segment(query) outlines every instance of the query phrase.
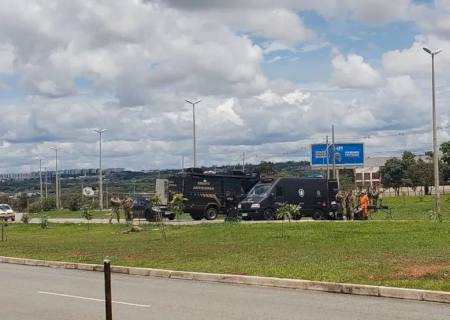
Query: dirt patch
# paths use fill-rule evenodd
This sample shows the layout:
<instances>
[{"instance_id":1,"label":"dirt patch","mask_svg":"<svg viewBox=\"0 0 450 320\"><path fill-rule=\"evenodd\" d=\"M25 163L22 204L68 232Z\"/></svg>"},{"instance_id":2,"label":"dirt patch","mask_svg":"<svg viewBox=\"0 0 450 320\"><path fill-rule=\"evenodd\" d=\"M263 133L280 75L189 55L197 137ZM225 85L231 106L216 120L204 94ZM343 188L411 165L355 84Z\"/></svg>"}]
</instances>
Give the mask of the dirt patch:
<instances>
[{"instance_id":1,"label":"dirt patch","mask_svg":"<svg viewBox=\"0 0 450 320\"><path fill-rule=\"evenodd\" d=\"M445 274L447 276L450 271L450 265L417 265L408 267L401 269L398 274L400 278L410 278L417 279L426 278L432 275L439 273Z\"/></svg>"}]
</instances>

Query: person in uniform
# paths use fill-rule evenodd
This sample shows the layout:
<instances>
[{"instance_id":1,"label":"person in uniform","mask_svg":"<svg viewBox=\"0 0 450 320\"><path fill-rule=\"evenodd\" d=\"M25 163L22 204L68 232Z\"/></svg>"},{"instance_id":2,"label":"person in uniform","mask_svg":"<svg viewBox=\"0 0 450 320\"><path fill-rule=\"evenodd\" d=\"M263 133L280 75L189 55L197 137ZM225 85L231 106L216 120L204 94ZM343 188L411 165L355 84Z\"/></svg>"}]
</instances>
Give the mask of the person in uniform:
<instances>
[{"instance_id":1,"label":"person in uniform","mask_svg":"<svg viewBox=\"0 0 450 320\"><path fill-rule=\"evenodd\" d=\"M379 203L378 204L380 193L379 189L376 187L375 187L372 192L372 205L378 207Z\"/></svg>"},{"instance_id":2,"label":"person in uniform","mask_svg":"<svg viewBox=\"0 0 450 320\"><path fill-rule=\"evenodd\" d=\"M129 197L128 197L122 201L122 207L124 211L126 220L128 221L132 220L133 216L132 214L133 202L134 202L133 198Z\"/></svg>"},{"instance_id":3,"label":"person in uniform","mask_svg":"<svg viewBox=\"0 0 450 320\"><path fill-rule=\"evenodd\" d=\"M345 192L341 191L339 191L336 195L337 213L337 219L342 219L344 212L344 208Z\"/></svg>"},{"instance_id":4,"label":"person in uniform","mask_svg":"<svg viewBox=\"0 0 450 320\"><path fill-rule=\"evenodd\" d=\"M118 224L120 220L120 210L122 203L121 199L116 195L114 195L110 200L111 209L112 209L111 215L109 221L109 223L112 223L112 220L115 214Z\"/></svg>"},{"instance_id":5,"label":"person in uniform","mask_svg":"<svg viewBox=\"0 0 450 320\"><path fill-rule=\"evenodd\" d=\"M346 216L347 220L353 220L354 218L353 207L353 194L351 189L346 195L345 200Z\"/></svg>"}]
</instances>

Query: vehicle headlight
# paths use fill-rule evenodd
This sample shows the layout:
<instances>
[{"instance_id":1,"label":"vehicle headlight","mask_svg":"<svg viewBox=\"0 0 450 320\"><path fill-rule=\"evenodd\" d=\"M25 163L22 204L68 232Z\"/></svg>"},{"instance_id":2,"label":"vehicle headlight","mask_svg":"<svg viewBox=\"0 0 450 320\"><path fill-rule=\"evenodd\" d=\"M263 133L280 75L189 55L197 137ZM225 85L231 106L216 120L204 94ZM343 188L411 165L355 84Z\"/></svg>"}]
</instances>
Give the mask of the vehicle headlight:
<instances>
[{"instance_id":1,"label":"vehicle headlight","mask_svg":"<svg viewBox=\"0 0 450 320\"><path fill-rule=\"evenodd\" d=\"M260 204L259 203L255 203L251 205L251 208L258 209L260 208Z\"/></svg>"},{"instance_id":2,"label":"vehicle headlight","mask_svg":"<svg viewBox=\"0 0 450 320\"><path fill-rule=\"evenodd\" d=\"M238 209L241 209L242 206L239 202L238 207Z\"/></svg>"}]
</instances>

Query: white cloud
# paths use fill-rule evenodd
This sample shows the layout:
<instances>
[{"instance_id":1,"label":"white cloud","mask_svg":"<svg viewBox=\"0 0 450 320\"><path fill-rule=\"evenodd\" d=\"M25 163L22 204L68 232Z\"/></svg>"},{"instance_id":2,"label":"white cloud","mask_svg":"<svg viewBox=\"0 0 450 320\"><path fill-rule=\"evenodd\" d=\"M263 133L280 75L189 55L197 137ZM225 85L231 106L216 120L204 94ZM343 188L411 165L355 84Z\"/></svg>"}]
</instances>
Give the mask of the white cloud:
<instances>
[{"instance_id":1,"label":"white cloud","mask_svg":"<svg viewBox=\"0 0 450 320\"><path fill-rule=\"evenodd\" d=\"M245 151L252 160L280 159L311 143L320 141L329 133L331 124L335 124L339 135L352 136L355 140L374 133L425 127L429 124L429 59L420 47L424 44L443 47L445 52L450 52L446 37L426 34L417 38L410 48L389 52L383 56L383 71L378 71L358 54L343 55L336 51L331 59L332 74L330 83L293 82L281 79L268 79L261 68L265 54L286 50L288 58L277 64L262 66L266 68L279 66L290 68L292 60L307 59L307 51L330 45L322 31L304 23L298 12L307 9L315 10L327 19L352 19L377 24L408 19L411 3L402 0L395 3L384 1L329 0L303 1L215 1L131 1L5 0L0 15L0 70L6 98L1 100L0 139L5 156L0 163L2 170L27 170L36 165L34 158L43 155L46 166L51 166L53 154L47 149L51 145L61 146L61 167L95 167L97 163L97 137L91 130L97 127L108 127L104 144L105 166L134 168L179 167L183 154L189 164L191 151L192 109L183 102L185 98L197 97L203 100L197 109L198 152L200 164L228 163ZM445 85L444 72L450 65L447 55L438 55L440 124L450 119L446 106L450 99ZM407 147L407 139L389 139L394 148ZM369 146L374 148L387 141L371 140Z\"/></svg>"},{"instance_id":2,"label":"white cloud","mask_svg":"<svg viewBox=\"0 0 450 320\"><path fill-rule=\"evenodd\" d=\"M376 86L380 84L381 78L380 74L367 63L364 61L363 57L353 54L351 54L345 57L339 54L332 59L333 71L331 78L331 82L341 87L358 88L368 88Z\"/></svg>"},{"instance_id":3,"label":"white cloud","mask_svg":"<svg viewBox=\"0 0 450 320\"><path fill-rule=\"evenodd\" d=\"M435 56L435 62L437 78L449 81L450 79L450 73L443 71L450 68L450 55L445 53L450 52L450 41L434 36L417 36L411 47L401 50L395 50L387 52L382 56L382 62L385 73L391 75L411 75L418 76L422 78L430 77L431 73L431 56L423 50L423 47L427 47L433 50L436 48L441 48L443 52Z\"/></svg>"},{"instance_id":4,"label":"white cloud","mask_svg":"<svg viewBox=\"0 0 450 320\"><path fill-rule=\"evenodd\" d=\"M10 45L0 45L0 74L3 73L11 73L13 72L14 64L14 60L15 56L13 51L13 47Z\"/></svg>"},{"instance_id":5,"label":"white cloud","mask_svg":"<svg viewBox=\"0 0 450 320\"><path fill-rule=\"evenodd\" d=\"M386 79L386 84L387 88L394 96L399 97L403 97L416 96L420 95L420 90L412 79L409 75L402 75L404 76L390 77Z\"/></svg>"}]
</instances>

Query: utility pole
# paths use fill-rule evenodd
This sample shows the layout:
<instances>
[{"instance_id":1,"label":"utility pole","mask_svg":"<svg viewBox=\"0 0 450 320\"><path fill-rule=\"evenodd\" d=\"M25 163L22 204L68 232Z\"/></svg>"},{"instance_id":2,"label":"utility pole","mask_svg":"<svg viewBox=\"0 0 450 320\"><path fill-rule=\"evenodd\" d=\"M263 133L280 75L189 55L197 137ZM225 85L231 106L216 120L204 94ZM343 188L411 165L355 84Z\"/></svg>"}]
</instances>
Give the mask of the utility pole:
<instances>
[{"instance_id":1,"label":"utility pole","mask_svg":"<svg viewBox=\"0 0 450 320\"><path fill-rule=\"evenodd\" d=\"M48 197L48 172L47 167L43 168L45 169L45 199L49 198Z\"/></svg>"},{"instance_id":2,"label":"utility pole","mask_svg":"<svg viewBox=\"0 0 450 320\"><path fill-rule=\"evenodd\" d=\"M43 201L43 188L42 171L42 159L39 159L39 172L40 188L40 195L41 205L41 209L42 211Z\"/></svg>"},{"instance_id":3,"label":"utility pole","mask_svg":"<svg viewBox=\"0 0 450 320\"><path fill-rule=\"evenodd\" d=\"M102 179L103 181L102 162L102 134L108 129L97 129L93 131L99 134L99 207L101 212L103 209L103 184Z\"/></svg>"},{"instance_id":4,"label":"utility pole","mask_svg":"<svg viewBox=\"0 0 450 320\"><path fill-rule=\"evenodd\" d=\"M326 173L327 180L328 182L329 176L329 143L328 134L326 137L326 169L327 175Z\"/></svg>"},{"instance_id":5,"label":"utility pole","mask_svg":"<svg viewBox=\"0 0 450 320\"><path fill-rule=\"evenodd\" d=\"M245 174L245 152L243 152L242 168L242 170Z\"/></svg>"},{"instance_id":6,"label":"utility pole","mask_svg":"<svg viewBox=\"0 0 450 320\"><path fill-rule=\"evenodd\" d=\"M184 173L184 154L182 157L182 173Z\"/></svg>"},{"instance_id":7,"label":"utility pole","mask_svg":"<svg viewBox=\"0 0 450 320\"><path fill-rule=\"evenodd\" d=\"M60 201L59 196L60 198L59 189L59 184L58 165L58 148L56 147L51 147L55 152L55 184L56 202L56 207L58 211L60 208Z\"/></svg>"},{"instance_id":8,"label":"utility pole","mask_svg":"<svg viewBox=\"0 0 450 320\"><path fill-rule=\"evenodd\" d=\"M431 55L432 61L432 125L433 147L433 159L434 173L435 195L435 204L434 206L435 212L440 213L440 201L439 180L439 175L438 152L437 140L436 117L436 112L435 89L435 78L434 57L443 50L439 49L432 51L427 48L423 48L423 50Z\"/></svg>"},{"instance_id":9,"label":"utility pole","mask_svg":"<svg viewBox=\"0 0 450 320\"><path fill-rule=\"evenodd\" d=\"M332 125L332 164L333 174L333 178L336 179L336 157L335 140L335 136L334 125Z\"/></svg>"},{"instance_id":10,"label":"utility pole","mask_svg":"<svg viewBox=\"0 0 450 320\"><path fill-rule=\"evenodd\" d=\"M195 113L195 105L202 101L200 100L195 101L197 102L192 102L189 100L184 100L188 103L192 105L193 115L193 167L196 168L197 166L196 144L196 130Z\"/></svg>"}]
</instances>

